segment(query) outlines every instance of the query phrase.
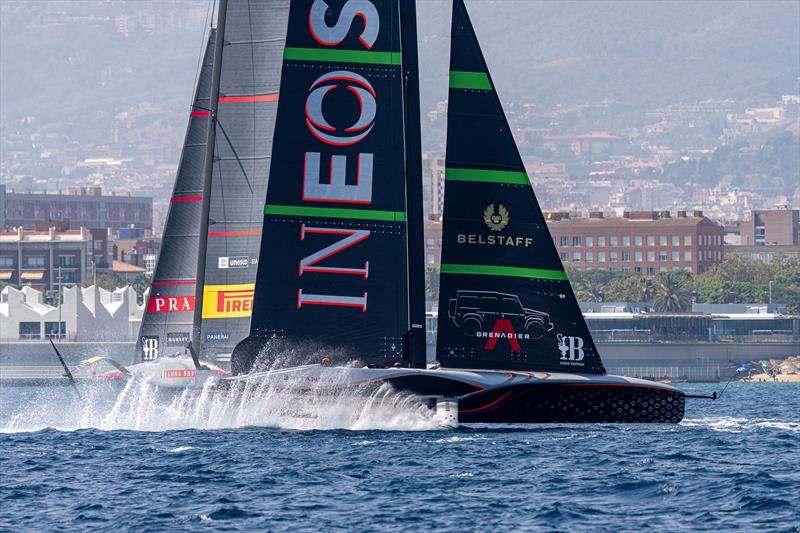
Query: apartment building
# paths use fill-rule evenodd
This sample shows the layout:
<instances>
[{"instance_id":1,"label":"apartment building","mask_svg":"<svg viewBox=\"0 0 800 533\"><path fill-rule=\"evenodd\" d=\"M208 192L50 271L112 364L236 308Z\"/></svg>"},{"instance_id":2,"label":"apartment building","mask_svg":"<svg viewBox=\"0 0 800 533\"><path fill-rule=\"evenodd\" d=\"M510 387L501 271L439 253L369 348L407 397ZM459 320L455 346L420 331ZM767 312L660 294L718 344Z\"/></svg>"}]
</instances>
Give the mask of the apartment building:
<instances>
[{"instance_id":1,"label":"apartment building","mask_svg":"<svg viewBox=\"0 0 800 533\"><path fill-rule=\"evenodd\" d=\"M7 189L5 185L0 185L0 230L22 227L27 230L42 230L54 226L64 229L77 229L82 228L101 229L140 228L153 230L153 198L116 195L104 195L101 187L83 187L69 188L66 193L28 192L19 192Z\"/></svg>"},{"instance_id":2,"label":"apartment building","mask_svg":"<svg viewBox=\"0 0 800 533\"><path fill-rule=\"evenodd\" d=\"M548 225L563 264L572 265L582 270L599 269L615 272L636 272L648 275L671 271L686 270L696 274L704 272L724 258L723 237L724 227L703 216L702 211L678 211L674 217L667 211L644 211L640 212L627 212L621 217L606 217L601 213L590 213L588 217L575 218L565 213L546 213Z\"/></svg>"}]
</instances>

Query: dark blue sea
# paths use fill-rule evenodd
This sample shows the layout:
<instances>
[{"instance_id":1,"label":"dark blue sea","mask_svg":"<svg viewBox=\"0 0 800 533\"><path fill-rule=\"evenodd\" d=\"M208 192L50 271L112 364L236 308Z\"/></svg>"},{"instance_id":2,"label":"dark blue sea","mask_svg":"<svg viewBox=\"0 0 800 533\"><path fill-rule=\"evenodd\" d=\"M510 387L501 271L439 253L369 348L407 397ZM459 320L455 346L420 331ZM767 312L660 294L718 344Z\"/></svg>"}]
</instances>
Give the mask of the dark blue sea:
<instances>
[{"instance_id":1,"label":"dark blue sea","mask_svg":"<svg viewBox=\"0 0 800 533\"><path fill-rule=\"evenodd\" d=\"M81 400L67 387L39 388L7 387L0 389L0 531L413 531L800 531L800 383L732 383L719 401L689 400L686 420L679 425L588 425L476 426L438 431L423 408L407 403L343 401L329 405L291 406L277 398L222 400L198 394L170 399L142 390L83 392ZM700 394L722 389L718 384L691 384L684 389Z\"/></svg>"}]
</instances>

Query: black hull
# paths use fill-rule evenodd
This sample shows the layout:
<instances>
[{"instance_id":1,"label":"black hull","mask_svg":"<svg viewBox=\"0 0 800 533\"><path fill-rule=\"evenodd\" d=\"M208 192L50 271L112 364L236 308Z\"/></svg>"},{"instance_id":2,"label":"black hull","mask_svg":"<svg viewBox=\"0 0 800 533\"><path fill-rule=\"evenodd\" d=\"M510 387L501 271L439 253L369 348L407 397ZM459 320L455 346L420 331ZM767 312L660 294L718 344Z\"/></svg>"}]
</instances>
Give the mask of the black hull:
<instances>
[{"instance_id":1,"label":"black hull","mask_svg":"<svg viewBox=\"0 0 800 533\"><path fill-rule=\"evenodd\" d=\"M459 401L459 421L465 423L679 423L684 416L685 396L681 393L661 388L631 385L612 385L552 384L523 386L489 391L468 396Z\"/></svg>"},{"instance_id":2,"label":"black hull","mask_svg":"<svg viewBox=\"0 0 800 533\"><path fill-rule=\"evenodd\" d=\"M183 358L160 359L158 364L142 365L155 386L171 388L202 388L208 378L216 379L214 387L225 394L232 394L244 387L285 392L291 395L319 397L349 394L370 396L387 385L398 391L416 396L424 401L448 399L457 403L459 423L679 423L685 414L685 394L673 386L639 379L607 375L502 371L488 370L325 367L318 365L308 365L222 378L220 370L196 377L190 360Z\"/></svg>"}]
</instances>

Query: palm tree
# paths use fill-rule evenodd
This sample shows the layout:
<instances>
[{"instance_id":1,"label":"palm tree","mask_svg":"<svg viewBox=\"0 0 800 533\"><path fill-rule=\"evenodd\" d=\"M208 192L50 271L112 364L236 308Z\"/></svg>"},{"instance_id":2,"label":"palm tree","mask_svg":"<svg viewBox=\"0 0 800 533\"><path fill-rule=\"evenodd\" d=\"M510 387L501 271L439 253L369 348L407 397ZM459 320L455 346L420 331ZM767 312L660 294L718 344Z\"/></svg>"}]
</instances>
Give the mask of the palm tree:
<instances>
[{"instance_id":1,"label":"palm tree","mask_svg":"<svg viewBox=\"0 0 800 533\"><path fill-rule=\"evenodd\" d=\"M653 307L658 312L677 312L686 311L689 307L691 303L690 289L687 286L687 278L684 276L679 276L671 272L664 272L659 274L656 280L655 293L653 301Z\"/></svg>"},{"instance_id":2,"label":"palm tree","mask_svg":"<svg viewBox=\"0 0 800 533\"><path fill-rule=\"evenodd\" d=\"M637 280L636 289L636 294L638 302L646 302L651 301L654 297L656 288L652 278L642 276Z\"/></svg>"}]
</instances>

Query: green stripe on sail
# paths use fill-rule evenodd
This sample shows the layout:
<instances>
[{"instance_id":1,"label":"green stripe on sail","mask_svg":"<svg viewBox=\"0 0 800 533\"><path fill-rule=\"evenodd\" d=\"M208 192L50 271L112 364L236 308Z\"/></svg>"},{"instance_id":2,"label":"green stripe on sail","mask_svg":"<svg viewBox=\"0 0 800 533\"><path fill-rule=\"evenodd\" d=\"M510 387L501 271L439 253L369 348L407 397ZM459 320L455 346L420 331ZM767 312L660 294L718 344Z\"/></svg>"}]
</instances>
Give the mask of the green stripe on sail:
<instances>
[{"instance_id":1,"label":"green stripe on sail","mask_svg":"<svg viewBox=\"0 0 800 533\"><path fill-rule=\"evenodd\" d=\"M447 167L445 173L445 180L450 181L463 181L476 182L499 183L518 185L530 185L529 178L525 172L510 171L457 168Z\"/></svg>"},{"instance_id":2,"label":"green stripe on sail","mask_svg":"<svg viewBox=\"0 0 800 533\"><path fill-rule=\"evenodd\" d=\"M374 220L396 222L405 222L406 218L405 212L401 211L386 211L363 209L331 208L323 207L296 206L277 205L265 205L264 209L264 213L268 215L295 216L303 216L327 218L335 218L365 220Z\"/></svg>"},{"instance_id":3,"label":"green stripe on sail","mask_svg":"<svg viewBox=\"0 0 800 533\"><path fill-rule=\"evenodd\" d=\"M517 277L531 278L551 280L567 280L566 272L559 270L554 270L530 268L501 266L481 265L453 264L442 264L440 269L441 273L452 274L485 275Z\"/></svg>"},{"instance_id":4,"label":"green stripe on sail","mask_svg":"<svg viewBox=\"0 0 800 533\"><path fill-rule=\"evenodd\" d=\"M492 90L492 86L487 74L483 72L453 71L449 71L449 88L455 89Z\"/></svg>"},{"instance_id":5,"label":"green stripe on sail","mask_svg":"<svg viewBox=\"0 0 800 533\"><path fill-rule=\"evenodd\" d=\"M371 51L351 50L285 47L284 52L284 60L313 61L340 63L354 63L396 65L401 65L401 54L396 52Z\"/></svg>"}]
</instances>

